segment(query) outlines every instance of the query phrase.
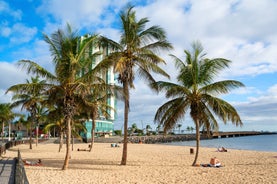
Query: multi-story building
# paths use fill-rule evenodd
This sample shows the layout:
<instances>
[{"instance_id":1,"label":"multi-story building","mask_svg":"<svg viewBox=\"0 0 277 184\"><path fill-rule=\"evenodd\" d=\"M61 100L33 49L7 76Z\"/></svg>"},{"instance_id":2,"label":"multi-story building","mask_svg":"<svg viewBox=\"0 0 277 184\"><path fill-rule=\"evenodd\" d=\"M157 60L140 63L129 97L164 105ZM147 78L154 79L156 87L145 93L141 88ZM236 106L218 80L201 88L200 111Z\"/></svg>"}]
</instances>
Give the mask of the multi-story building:
<instances>
[{"instance_id":1,"label":"multi-story building","mask_svg":"<svg viewBox=\"0 0 277 184\"><path fill-rule=\"evenodd\" d=\"M109 105L113 109L115 110L108 110L109 115L108 119L100 114L100 117L96 120L95 135L95 136L108 135L112 135L114 128L115 113L116 105L116 100L114 96L111 96L107 98L107 105ZM100 55L95 58L94 59L92 68L96 66L99 62L103 60L103 58L107 56L111 52L110 49L106 48L101 48L97 46L92 44L89 48L89 50L88 54L91 55L94 53L101 51L103 54ZM102 76L101 76L105 81L108 84L115 84L115 75L112 67L107 70L103 70ZM82 133L82 137L87 141L87 140L91 139L92 120L87 120L84 124L87 129L87 133ZM82 37L81 40L82 41L85 37Z\"/></svg>"}]
</instances>

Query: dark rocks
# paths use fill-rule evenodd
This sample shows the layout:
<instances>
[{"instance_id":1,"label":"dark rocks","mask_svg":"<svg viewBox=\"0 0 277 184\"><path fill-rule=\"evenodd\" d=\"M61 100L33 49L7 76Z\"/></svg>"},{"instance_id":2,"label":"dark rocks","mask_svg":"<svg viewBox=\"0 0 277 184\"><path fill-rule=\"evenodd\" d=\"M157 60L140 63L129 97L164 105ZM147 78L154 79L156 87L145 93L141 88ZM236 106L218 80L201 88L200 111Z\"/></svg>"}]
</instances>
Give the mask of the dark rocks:
<instances>
[{"instance_id":1,"label":"dark rocks","mask_svg":"<svg viewBox=\"0 0 277 184\"><path fill-rule=\"evenodd\" d=\"M181 135L169 135L163 136L165 135L146 136L134 136L128 137L128 142L131 143L142 143L149 144L162 143L175 142L184 141L195 140L195 135L193 134L183 134Z\"/></svg>"}]
</instances>

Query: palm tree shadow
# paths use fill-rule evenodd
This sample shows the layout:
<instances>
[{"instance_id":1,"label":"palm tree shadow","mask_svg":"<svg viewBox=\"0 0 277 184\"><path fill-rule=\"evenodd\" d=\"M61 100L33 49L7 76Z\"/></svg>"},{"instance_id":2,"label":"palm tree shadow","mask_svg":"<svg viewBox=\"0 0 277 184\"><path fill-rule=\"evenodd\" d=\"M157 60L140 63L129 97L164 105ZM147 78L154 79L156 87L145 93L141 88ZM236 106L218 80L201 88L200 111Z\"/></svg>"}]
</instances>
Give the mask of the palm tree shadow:
<instances>
[{"instance_id":1,"label":"palm tree shadow","mask_svg":"<svg viewBox=\"0 0 277 184\"><path fill-rule=\"evenodd\" d=\"M120 164L120 162L119 161L101 160L90 160L86 159L82 160L76 159L70 159L69 161L70 165L69 169L78 169L83 170L81 169L92 170L107 170L107 168L100 169L98 166L119 166ZM42 162L42 166L48 168L52 168L61 169L64 163L64 160L50 159L44 159Z\"/></svg>"}]
</instances>

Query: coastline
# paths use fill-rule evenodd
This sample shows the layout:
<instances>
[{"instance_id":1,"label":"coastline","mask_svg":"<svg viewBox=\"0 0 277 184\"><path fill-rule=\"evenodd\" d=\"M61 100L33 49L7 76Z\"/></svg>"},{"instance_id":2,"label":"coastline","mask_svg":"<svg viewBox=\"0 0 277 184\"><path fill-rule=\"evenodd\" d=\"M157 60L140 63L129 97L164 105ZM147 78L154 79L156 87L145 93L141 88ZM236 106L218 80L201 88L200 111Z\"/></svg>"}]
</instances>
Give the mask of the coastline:
<instances>
[{"instance_id":1,"label":"coastline","mask_svg":"<svg viewBox=\"0 0 277 184\"><path fill-rule=\"evenodd\" d=\"M28 179L30 184L37 183L112 183L208 183L272 183L276 182L277 175L276 171L277 167L277 152L264 152L228 149L228 152L216 152L216 148L200 148L198 163L209 163L210 158L217 157L225 167L219 168L191 167L195 155L190 153L190 147L184 146L175 146L156 144L128 144L128 151L127 166L121 166L120 164L122 153L122 143L119 148L115 147L111 147L111 143L95 143L94 147L92 152L82 151L77 151L78 148L83 149L88 149L88 144L84 143L75 144L70 162L69 169L65 171L61 170L65 154L65 147L58 153L58 144L48 143L42 143L30 150L27 144L25 144L14 147L7 151L5 157L15 157L18 149L20 150L23 159L36 161L38 158L42 159L43 165L38 167L30 166L25 167Z\"/></svg>"},{"instance_id":2,"label":"coastline","mask_svg":"<svg viewBox=\"0 0 277 184\"><path fill-rule=\"evenodd\" d=\"M169 134L165 136L164 135L160 135L140 136L128 136L128 142L131 143L137 143L141 142L147 144L164 143L173 142L188 141L195 140L195 134ZM201 140L206 140L222 138L242 137L249 136L270 135L277 135L277 132L269 132L249 131L242 131L238 132L216 132L209 136L206 134L201 134L200 137ZM100 143L122 143L123 141L123 136L112 136L107 138L103 137L96 137L94 141Z\"/></svg>"}]
</instances>

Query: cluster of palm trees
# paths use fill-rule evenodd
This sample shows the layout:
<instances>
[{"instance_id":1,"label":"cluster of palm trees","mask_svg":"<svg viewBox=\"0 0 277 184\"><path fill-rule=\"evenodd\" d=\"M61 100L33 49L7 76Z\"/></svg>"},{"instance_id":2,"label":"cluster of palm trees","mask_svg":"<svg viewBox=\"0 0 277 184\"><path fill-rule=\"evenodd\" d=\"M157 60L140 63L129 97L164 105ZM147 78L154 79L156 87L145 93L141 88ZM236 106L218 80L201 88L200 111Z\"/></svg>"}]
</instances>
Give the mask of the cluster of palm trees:
<instances>
[{"instance_id":1,"label":"cluster of palm trees","mask_svg":"<svg viewBox=\"0 0 277 184\"><path fill-rule=\"evenodd\" d=\"M9 121L10 122L18 115L16 114L12 111L11 104L9 103L1 103L0 106L0 122L2 123L2 127L0 129L2 130L1 133L1 137L2 143L5 141L3 141L5 134L5 123L8 123L10 127ZM10 137L10 133L9 131L8 134ZM10 129L8 130L10 131Z\"/></svg>"},{"instance_id":2,"label":"cluster of palm trees","mask_svg":"<svg viewBox=\"0 0 277 184\"><path fill-rule=\"evenodd\" d=\"M70 148L72 135L79 122L83 119L92 119L94 123L99 114L106 115L108 111L112 107L108 107L106 103L108 97L116 92L116 87L106 83L101 77L101 73L108 67L101 64L101 63L92 68L93 63L100 52L98 52L88 55L89 48L93 44L99 44L100 37L96 35L92 35L84 38L80 43L80 37L76 31L73 31L68 24L66 31L60 30L55 32L50 36L44 35L45 41L49 44L55 68L54 74L30 60L22 60L17 63L28 71L28 73L34 74L36 77L24 84L18 84L10 87L6 92L13 92L13 106L19 106L28 111L30 115L30 122L37 126L42 118L41 113L46 110L48 115L48 120L60 126L60 136L61 144L64 131L66 136L66 154L63 169L67 169L71 152ZM30 149L32 144L30 139Z\"/></svg>"},{"instance_id":3,"label":"cluster of palm trees","mask_svg":"<svg viewBox=\"0 0 277 184\"><path fill-rule=\"evenodd\" d=\"M128 128L128 135L134 135L134 133L138 135L144 135L144 130L146 131L146 135L150 135L150 131L153 129L151 127L148 123L144 129L142 126L142 129L139 129L136 123L134 123L131 125L132 126Z\"/></svg>"},{"instance_id":4,"label":"cluster of palm trees","mask_svg":"<svg viewBox=\"0 0 277 184\"><path fill-rule=\"evenodd\" d=\"M229 92L231 88L243 86L240 82L229 80L217 82L212 81L219 71L229 66L230 61L221 58L211 59L204 58L201 45L198 43L194 44L192 52L185 50L186 57L185 62L173 55L178 72L177 83L162 81L156 82L151 73L159 74L166 77L171 77L158 65L167 63L157 53L161 51L168 51L174 47L167 41L165 30L158 26L145 27L149 21L146 17L138 20L133 6L129 6L120 12L121 32L119 43L108 38L98 35L92 35L86 36L80 41L81 36L68 25L65 30L58 30L50 36L44 34L44 39L49 45L53 60L54 68L54 74L31 60L22 60L17 63L27 70L29 74L36 75L24 84L18 84L10 87L6 92L14 92L12 107L21 105L21 107L29 112L32 124L38 125L42 118L41 113L45 112L48 121L60 126L60 132L66 134L66 154L63 166L64 170L68 168L71 151L70 147L73 127L84 119L91 119L95 128L95 121L100 114L109 117L109 113L112 109L106 102L107 98L113 95L124 101L124 137L121 164L125 166L127 162L128 124L128 118L130 99L130 89L134 88L134 79L137 74L146 81L152 89L158 92L165 91L166 97L171 99L157 110L155 121L167 131L173 128L185 115L188 109L196 127L197 143L196 157L193 166L197 161L199 143L199 128L204 125L209 130L218 126L215 114L225 122L230 120L238 126L242 123L235 109L229 104L213 95ZM117 79L120 85L107 84L100 74L112 67L117 75ZM98 56L102 54L101 51L88 54L91 45L101 48L108 48L114 51L103 58L103 60L95 65L93 63ZM94 134L92 128L92 145ZM0 113L0 120L3 121Z\"/></svg>"}]
</instances>

